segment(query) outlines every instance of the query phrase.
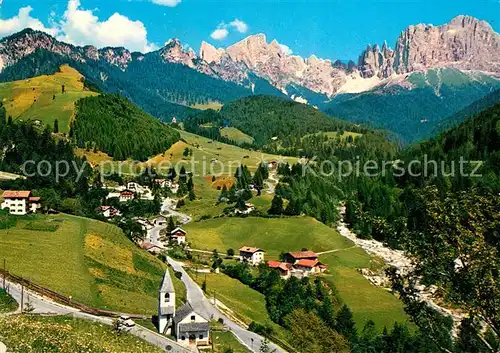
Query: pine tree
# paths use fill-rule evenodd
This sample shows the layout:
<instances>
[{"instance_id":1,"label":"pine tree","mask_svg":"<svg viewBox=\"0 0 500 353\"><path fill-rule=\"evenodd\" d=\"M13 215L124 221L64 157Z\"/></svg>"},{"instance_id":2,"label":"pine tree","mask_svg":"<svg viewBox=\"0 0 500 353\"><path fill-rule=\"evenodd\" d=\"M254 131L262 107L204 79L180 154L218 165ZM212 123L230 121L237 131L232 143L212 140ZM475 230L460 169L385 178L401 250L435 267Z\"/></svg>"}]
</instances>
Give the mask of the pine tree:
<instances>
[{"instance_id":1,"label":"pine tree","mask_svg":"<svg viewBox=\"0 0 500 353\"><path fill-rule=\"evenodd\" d=\"M283 200L279 195L275 195L272 201L272 203L271 207L268 212L269 214L274 215L281 215L283 212Z\"/></svg>"},{"instance_id":2,"label":"pine tree","mask_svg":"<svg viewBox=\"0 0 500 353\"><path fill-rule=\"evenodd\" d=\"M53 132L55 133L59 133L59 126L58 119L55 119L54 121Z\"/></svg>"},{"instance_id":3,"label":"pine tree","mask_svg":"<svg viewBox=\"0 0 500 353\"><path fill-rule=\"evenodd\" d=\"M173 216L169 217L167 226L166 230L167 234L171 234L171 233L176 227L173 217L171 217Z\"/></svg>"},{"instance_id":4,"label":"pine tree","mask_svg":"<svg viewBox=\"0 0 500 353\"><path fill-rule=\"evenodd\" d=\"M343 305L339 311L336 318L335 326L335 330L342 335L348 339L351 343L356 341L357 337L357 332L353 316L351 311L347 305Z\"/></svg>"}]
</instances>

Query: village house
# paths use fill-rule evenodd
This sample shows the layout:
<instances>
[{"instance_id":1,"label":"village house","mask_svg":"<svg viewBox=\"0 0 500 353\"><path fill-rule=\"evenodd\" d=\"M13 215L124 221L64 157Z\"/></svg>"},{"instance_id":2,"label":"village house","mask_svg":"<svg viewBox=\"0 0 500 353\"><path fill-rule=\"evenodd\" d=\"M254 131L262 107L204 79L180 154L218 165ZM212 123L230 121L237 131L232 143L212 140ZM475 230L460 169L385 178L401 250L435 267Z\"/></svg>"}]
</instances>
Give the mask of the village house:
<instances>
[{"instance_id":1,"label":"village house","mask_svg":"<svg viewBox=\"0 0 500 353\"><path fill-rule=\"evenodd\" d=\"M301 260L318 260L319 255L312 251L304 250L306 251L293 252L289 252L284 255L284 259L286 263L287 262L294 264L298 261Z\"/></svg>"},{"instance_id":2,"label":"village house","mask_svg":"<svg viewBox=\"0 0 500 353\"><path fill-rule=\"evenodd\" d=\"M186 303L177 311L173 319L173 324L174 334L178 343L185 345L208 346L210 342L210 329L209 320L194 311L190 304Z\"/></svg>"},{"instance_id":3,"label":"village house","mask_svg":"<svg viewBox=\"0 0 500 353\"><path fill-rule=\"evenodd\" d=\"M278 261L268 261L268 264L269 268L278 270L280 274L280 277L284 279L288 279L291 277L293 269L293 265L292 264Z\"/></svg>"},{"instance_id":4,"label":"village house","mask_svg":"<svg viewBox=\"0 0 500 353\"><path fill-rule=\"evenodd\" d=\"M41 208L40 197L33 197L31 191L15 191L7 190L9 191L4 191L2 196L4 200L1 205L1 209L7 209L10 214L17 215L25 215L29 213L35 213Z\"/></svg>"},{"instance_id":5,"label":"village house","mask_svg":"<svg viewBox=\"0 0 500 353\"><path fill-rule=\"evenodd\" d=\"M170 240L173 242L177 242L178 246L179 245L186 243L186 238L187 232L182 229L178 227L179 228L174 229L170 234Z\"/></svg>"},{"instance_id":6,"label":"village house","mask_svg":"<svg viewBox=\"0 0 500 353\"><path fill-rule=\"evenodd\" d=\"M322 264L318 259L318 254L311 251L301 251L299 252L290 252L285 254L284 257L285 262L271 261L267 263L270 268L278 270L282 278L287 279L291 276L294 276L300 278L323 273L327 270L327 265Z\"/></svg>"},{"instance_id":7,"label":"village house","mask_svg":"<svg viewBox=\"0 0 500 353\"><path fill-rule=\"evenodd\" d=\"M119 201L122 202L126 202L130 200L134 199L135 195L133 191L127 189L120 192Z\"/></svg>"},{"instance_id":8,"label":"village house","mask_svg":"<svg viewBox=\"0 0 500 353\"><path fill-rule=\"evenodd\" d=\"M327 266L316 260L301 259L296 262L293 266L295 270L299 272L302 276L307 277L307 276L322 273L327 270Z\"/></svg>"},{"instance_id":9,"label":"village house","mask_svg":"<svg viewBox=\"0 0 500 353\"><path fill-rule=\"evenodd\" d=\"M240 255L240 261L242 262L246 262L252 265L252 266L256 266L264 262L264 250L260 249L261 248L247 247L243 247L239 249Z\"/></svg>"},{"instance_id":10,"label":"village house","mask_svg":"<svg viewBox=\"0 0 500 353\"><path fill-rule=\"evenodd\" d=\"M165 188L167 185L167 181L166 179L158 178L156 179L154 179L154 183L161 187L161 188Z\"/></svg>"},{"instance_id":11,"label":"village house","mask_svg":"<svg viewBox=\"0 0 500 353\"><path fill-rule=\"evenodd\" d=\"M157 245L151 243L146 241L143 241L141 245L141 248L145 250L154 255L156 255L160 254L163 249Z\"/></svg>"},{"instance_id":12,"label":"village house","mask_svg":"<svg viewBox=\"0 0 500 353\"><path fill-rule=\"evenodd\" d=\"M120 211L117 209L111 206L100 206L99 208L98 206L97 212L107 219L113 218L116 216L120 215Z\"/></svg>"}]
</instances>

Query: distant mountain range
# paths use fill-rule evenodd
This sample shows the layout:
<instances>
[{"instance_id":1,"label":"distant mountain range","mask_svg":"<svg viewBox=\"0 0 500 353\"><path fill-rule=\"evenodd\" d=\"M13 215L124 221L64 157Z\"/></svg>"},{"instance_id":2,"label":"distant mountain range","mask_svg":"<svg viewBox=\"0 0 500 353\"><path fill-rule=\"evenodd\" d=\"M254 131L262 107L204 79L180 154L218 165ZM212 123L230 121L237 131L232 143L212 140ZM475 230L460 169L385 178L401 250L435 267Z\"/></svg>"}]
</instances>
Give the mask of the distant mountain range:
<instances>
[{"instance_id":1,"label":"distant mountain range","mask_svg":"<svg viewBox=\"0 0 500 353\"><path fill-rule=\"evenodd\" d=\"M203 41L198 55L191 49L185 50L178 39L169 40L160 50L146 54L132 53L124 48L77 47L58 41L49 35L28 29L0 41L0 81L10 81L55 72L61 64L69 64L106 92L121 93L158 118L168 120L175 116L181 119L195 112L188 107L196 103L225 103L247 96L259 94L285 97L314 106L332 115L351 121L365 123L391 130L408 142L416 141L430 132L442 120L498 89L500 85L500 36L486 22L467 16L458 16L449 23L441 26L423 25L410 26L399 35L393 50L387 45L370 45L360 54L358 62L332 61L312 56L306 59L286 54L277 41L267 42L265 35L261 34L251 36L227 48L216 48Z\"/></svg>"}]
</instances>

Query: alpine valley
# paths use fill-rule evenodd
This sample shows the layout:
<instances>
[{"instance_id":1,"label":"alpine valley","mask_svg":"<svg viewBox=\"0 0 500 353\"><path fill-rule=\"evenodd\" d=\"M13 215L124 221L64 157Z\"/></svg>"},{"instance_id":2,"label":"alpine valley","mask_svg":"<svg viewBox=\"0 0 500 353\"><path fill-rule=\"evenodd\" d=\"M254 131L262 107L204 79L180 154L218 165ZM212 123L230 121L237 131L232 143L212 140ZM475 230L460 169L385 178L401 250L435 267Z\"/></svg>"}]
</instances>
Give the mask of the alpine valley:
<instances>
[{"instance_id":1,"label":"alpine valley","mask_svg":"<svg viewBox=\"0 0 500 353\"><path fill-rule=\"evenodd\" d=\"M215 104L223 105L240 98L252 95L273 95L309 104L331 116L388 130L405 143L415 142L429 136L443 120L500 88L500 37L488 23L469 16L457 16L447 24L437 26L420 24L406 28L396 40L392 50L387 43L370 45L359 56L357 62L323 59L312 56L306 59L286 54L276 40L268 43L265 34L252 35L228 48L216 48L206 42L202 43L198 55L191 49L185 50L179 39L171 39L159 50L145 54L129 51L124 48L97 48L90 46L78 47L61 42L47 34L28 29L0 40L0 81L6 82L44 74L54 74L62 64L68 64L82 74L102 91L122 94L158 119L169 121L175 116L179 121L197 112L191 107Z\"/></svg>"}]
</instances>

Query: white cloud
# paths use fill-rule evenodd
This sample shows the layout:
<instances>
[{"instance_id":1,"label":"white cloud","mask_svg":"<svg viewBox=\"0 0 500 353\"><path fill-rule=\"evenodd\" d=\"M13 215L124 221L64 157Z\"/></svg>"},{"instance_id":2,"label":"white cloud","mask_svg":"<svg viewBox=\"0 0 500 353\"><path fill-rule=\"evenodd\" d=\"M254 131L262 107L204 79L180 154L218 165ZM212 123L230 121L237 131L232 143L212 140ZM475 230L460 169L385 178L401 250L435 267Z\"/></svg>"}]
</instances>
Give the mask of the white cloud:
<instances>
[{"instance_id":1,"label":"white cloud","mask_svg":"<svg viewBox=\"0 0 500 353\"><path fill-rule=\"evenodd\" d=\"M171 7L175 7L176 6L180 3L181 3L181 0L151 0L152 3L159 5Z\"/></svg>"},{"instance_id":2,"label":"white cloud","mask_svg":"<svg viewBox=\"0 0 500 353\"><path fill-rule=\"evenodd\" d=\"M284 54L289 55L293 54L293 50L291 48L286 45L280 43L278 44L281 49L282 50Z\"/></svg>"},{"instance_id":3,"label":"white cloud","mask_svg":"<svg viewBox=\"0 0 500 353\"><path fill-rule=\"evenodd\" d=\"M231 22L230 23L229 25L234 28L239 32L242 33L246 33L248 30L248 26L245 22L238 19L236 19Z\"/></svg>"},{"instance_id":4,"label":"white cloud","mask_svg":"<svg viewBox=\"0 0 500 353\"><path fill-rule=\"evenodd\" d=\"M234 29L239 32L242 33L246 33L248 30L248 26L244 21L237 19L235 19L227 25L225 22L221 22L217 27L211 34L211 38L215 40L223 40L229 35L229 31L230 29Z\"/></svg>"},{"instance_id":5,"label":"white cloud","mask_svg":"<svg viewBox=\"0 0 500 353\"><path fill-rule=\"evenodd\" d=\"M227 29L228 28L219 28L215 30L214 30L211 35L211 38L215 40L223 40L227 37L229 33Z\"/></svg>"},{"instance_id":6,"label":"white cloud","mask_svg":"<svg viewBox=\"0 0 500 353\"><path fill-rule=\"evenodd\" d=\"M57 39L76 45L93 45L97 47L114 46L112 47L122 46L132 51L148 52L157 49L157 46L147 40L147 29L141 21L134 21L116 12L105 21L100 21L98 17L94 15L93 10L87 10L80 8L80 0L69 0L67 9L60 23L60 33Z\"/></svg>"},{"instance_id":7,"label":"white cloud","mask_svg":"<svg viewBox=\"0 0 500 353\"><path fill-rule=\"evenodd\" d=\"M0 19L0 37L7 36L20 31L26 28L30 28L48 33L52 35L56 35L57 31L55 27L50 28L46 27L41 21L35 18L31 17L32 7L27 5L26 7L20 8L18 14L12 18L6 19Z\"/></svg>"}]
</instances>

